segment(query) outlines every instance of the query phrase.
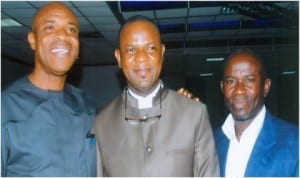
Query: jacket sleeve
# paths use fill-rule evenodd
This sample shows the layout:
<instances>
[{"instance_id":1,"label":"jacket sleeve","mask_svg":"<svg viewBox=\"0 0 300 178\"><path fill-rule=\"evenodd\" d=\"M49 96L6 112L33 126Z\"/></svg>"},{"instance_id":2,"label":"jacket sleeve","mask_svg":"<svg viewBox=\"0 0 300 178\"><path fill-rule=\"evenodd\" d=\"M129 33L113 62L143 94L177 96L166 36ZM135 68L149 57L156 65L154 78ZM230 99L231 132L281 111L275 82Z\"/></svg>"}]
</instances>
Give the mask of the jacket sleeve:
<instances>
[{"instance_id":1,"label":"jacket sleeve","mask_svg":"<svg viewBox=\"0 0 300 178\"><path fill-rule=\"evenodd\" d=\"M9 149L8 144L9 146L8 136L9 136L7 132L6 133L6 128L5 128L3 123L1 121L1 177L6 177L7 175L7 162L9 153ZM3 116L2 119L3 121Z\"/></svg>"},{"instance_id":2,"label":"jacket sleeve","mask_svg":"<svg viewBox=\"0 0 300 178\"><path fill-rule=\"evenodd\" d=\"M201 108L200 120L197 131L196 132L195 148L194 165L194 176L197 177L218 177L220 176L219 167L219 163L215 146L215 144L212 132L211 126L209 120L209 116L205 105L204 104L202 110Z\"/></svg>"},{"instance_id":3,"label":"jacket sleeve","mask_svg":"<svg viewBox=\"0 0 300 178\"><path fill-rule=\"evenodd\" d=\"M97 177L103 177L107 175L104 175L104 171L103 168L104 170L102 159L100 148L99 147L97 142L96 146L97 160Z\"/></svg>"},{"instance_id":4,"label":"jacket sleeve","mask_svg":"<svg viewBox=\"0 0 300 178\"><path fill-rule=\"evenodd\" d=\"M6 177L7 175L7 161L9 157L9 134L7 131L8 116L8 112L9 108L8 107L7 98L8 98L6 94L4 94L5 92L0 96L2 97L1 102L2 102L1 107L1 177Z\"/></svg>"}]
</instances>

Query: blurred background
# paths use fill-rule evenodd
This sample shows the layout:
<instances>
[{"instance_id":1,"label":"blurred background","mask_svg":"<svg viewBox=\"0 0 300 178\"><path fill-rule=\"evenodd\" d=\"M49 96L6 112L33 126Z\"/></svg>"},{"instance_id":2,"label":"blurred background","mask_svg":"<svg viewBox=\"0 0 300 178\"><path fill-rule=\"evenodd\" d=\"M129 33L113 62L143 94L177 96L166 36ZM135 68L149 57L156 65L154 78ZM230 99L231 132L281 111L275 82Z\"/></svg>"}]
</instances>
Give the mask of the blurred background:
<instances>
[{"instance_id":1,"label":"blurred background","mask_svg":"<svg viewBox=\"0 0 300 178\"><path fill-rule=\"evenodd\" d=\"M267 69L268 75L272 80L271 91L266 101L267 108L276 115L299 125L299 1L293 1L177 1L64 1L76 14L80 22L80 58L71 70L68 78L69 82L84 90L96 100L99 110L115 97L120 94L122 86L122 76L114 57L114 50L117 45L117 34L121 24L129 17L133 15L144 15L154 20L158 25L162 34L162 39L167 48L165 58L163 71L161 76L167 86L175 90L183 87L189 90L207 105L213 127L221 125L227 115L219 85L222 69L223 61L236 47L248 47L258 52L264 59ZM27 34L30 30L32 19L37 10L48 2L44 1L1 1L1 90L5 89L9 84L18 78L27 74L32 70L34 57L27 41Z\"/></svg>"}]
</instances>

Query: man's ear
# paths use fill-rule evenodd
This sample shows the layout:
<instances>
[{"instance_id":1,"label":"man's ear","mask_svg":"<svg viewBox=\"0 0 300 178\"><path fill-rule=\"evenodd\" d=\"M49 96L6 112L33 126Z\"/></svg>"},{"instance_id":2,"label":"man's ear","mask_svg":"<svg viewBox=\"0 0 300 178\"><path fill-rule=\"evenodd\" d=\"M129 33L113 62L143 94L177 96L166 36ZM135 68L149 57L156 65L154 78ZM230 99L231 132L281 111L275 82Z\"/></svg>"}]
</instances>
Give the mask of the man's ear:
<instances>
[{"instance_id":1,"label":"man's ear","mask_svg":"<svg viewBox=\"0 0 300 178\"><path fill-rule=\"evenodd\" d=\"M161 44L161 53L162 59L164 59L165 49L165 45L163 44Z\"/></svg>"},{"instance_id":2,"label":"man's ear","mask_svg":"<svg viewBox=\"0 0 300 178\"><path fill-rule=\"evenodd\" d=\"M29 32L27 36L28 40L29 43L31 48L33 49L31 50L35 50L36 49L36 45L35 34L34 32Z\"/></svg>"},{"instance_id":3,"label":"man's ear","mask_svg":"<svg viewBox=\"0 0 300 178\"><path fill-rule=\"evenodd\" d=\"M223 82L221 79L220 84L220 88L222 93L224 93L224 89Z\"/></svg>"},{"instance_id":4,"label":"man's ear","mask_svg":"<svg viewBox=\"0 0 300 178\"><path fill-rule=\"evenodd\" d=\"M267 78L266 80L265 78L264 87L264 92L263 90L264 94L263 92L265 98L266 97L267 97L268 94L270 90L271 86L271 79Z\"/></svg>"},{"instance_id":5,"label":"man's ear","mask_svg":"<svg viewBox=\"0 0 300 178\"><path fill-rule=\"evenodd\" d=\"M115 57L117 61L119 68L122 68L121 65L122 67L121 62L120 53L120 49L118 48L116 48L114 52Z\"/></svg>"}]
</instances>

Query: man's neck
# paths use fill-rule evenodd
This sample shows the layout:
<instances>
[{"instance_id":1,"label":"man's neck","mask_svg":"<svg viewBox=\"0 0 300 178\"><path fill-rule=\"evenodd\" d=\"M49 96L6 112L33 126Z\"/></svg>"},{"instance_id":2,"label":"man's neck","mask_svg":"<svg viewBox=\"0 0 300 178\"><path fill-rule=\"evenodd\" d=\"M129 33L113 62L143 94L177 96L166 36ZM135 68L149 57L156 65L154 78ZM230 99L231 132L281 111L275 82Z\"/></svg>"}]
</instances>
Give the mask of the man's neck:
<instances>
[{"instance_id":1,"label":"man's neck","mask_svg":"<svg viewBox=\"0 0 300 178\"><path fill-rule=\"evenodd\" d=\"M155 90L156 90L159 85L161 84L159 80L152 88L147 90L148 91L140 91L136 89L133 87L128 83L128 87L131 92L137 95L142 97L146 97L150 94Z\"/></svg>"},{"instance_id":2,"label":"man's neck","mask_svg":"<svg viewBox=\"0 0 300 178\"><path fill-rule=\"evenodd\" d=\"M251 119L244 121L235 121L235 127L234 125L236 137L239 142L241 137L241 136L246 129L252 122L254 118L252 119Z\"/></svg>"},{"instance_id":3,"label":"man's neck","mask_svg":"<svg viewBox=\"0 0 300 178\"><path fill-rule=\"evenodd\" d=\"M40 73L36 71L33 71L28 77L31 82L38 87L45 90L52 90L59 91L63 90L63 89L65 85L66 79L66 75L64 76L56 76L44 73Z\"/></svg>"}]
</instances>

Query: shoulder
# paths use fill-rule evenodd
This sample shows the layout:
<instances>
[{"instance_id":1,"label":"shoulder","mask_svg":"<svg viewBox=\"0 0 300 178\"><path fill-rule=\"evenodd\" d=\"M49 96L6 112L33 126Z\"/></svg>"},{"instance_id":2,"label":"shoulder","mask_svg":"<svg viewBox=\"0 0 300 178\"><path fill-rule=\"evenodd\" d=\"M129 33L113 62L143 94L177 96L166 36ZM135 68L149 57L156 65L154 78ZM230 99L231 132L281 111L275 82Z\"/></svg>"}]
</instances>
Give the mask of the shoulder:
<instances>
[{"instance_id":1,"label":"shoulder","mask_svg":"<svg viewBox=\"0 0 300 178\"><path fill-rule=\"evenodd\" d=\"M111 127L114 127L115 120L119 118L119 117L124 111L125 110L120 107L124 107L122 100L122 95L119 95L109 103L107 105L100 109L96 115L95 123L94 126L96 130L100 127L107 127L107 125L111 125Z\"/></svg>"},{"instance_id":2,"label":"shoulder","mask_svg":"<svg viewBox=\"0 0 300 178\"><path fill-rule=\"evenodd\" d=\"M30 88L28 83L26 82L26 78L24 77L15 81L4 90L1 94L1 103L2 112L7 111L7 109L11 109L19 107L21 105L25 105L23 104L27 103L31 102L30 96L32 96L31 92L32 92Z\"/></svg>"},{"instance_id":3,"label":"shoulder","mask_svg":"<svg viewBox=\"0 0 300 178\"><path fill-rule=\"evenodd\" d=\"M87 102L94 102L94 101L90 95L89 95L81 89L70 84L67 84L67 92L70 94L75 95L73 96L79 99L81 99Z\"/></svg>"},{"instance_id":4,"label":"shoulder","mask_svg":"<svg viewBox=\"0 0 300 178\"><path fill-rule=\"evenodd\" d=\"M286 149L290 150L291 153L295 151L298 152L298 149L297 149L299 141L299 129L297 126L286 121L281 118L272 115L268 112L267 111L265 121L262 129L263 129L262 133L266 139L274 139L278 148Z\"/></svg>"},{"instance_id":5,"label":"shoulder","mask_svg":"<svg viewBox=\"0 0 300 178\"><path fill-rule=\"evenodd\" d=\"M115 113L120 110L120 108L122 105L122 95L120 95L118 96L111 101L101 109L100 110L97 115L97 118L102 116L105 115L109 115Z\"/></svg>"},{"instance_id":6,"label":"shoulder","mask_svg":"<svg viewBox=\"0 0 300 178\"><path fill-rule=\"evenodd\" d=\"M291 135L298 135L298 132L299 128L294 124L290 123L283 119L275 116L270 113L271 112L267 112L266 115L266 119L269 119L275 129L277 133ZM268 121L267 124L269 123Z\"/></svg>"},{"instance_id":7,"label":"shoulder","mask_svg":"<svg viewBox=\"0 0 300 178\"><path fill-rule=\"evenodd\" d=\"M267 112L267 116L265 124L262 128L267 130L265 131L264 132L264 136L267 142L272 140L270 139L274 139L274 143L275 143L274 147L277 151L278 155L283 156L282 160L283 159L294 160L299 157L299 128L295 125L286 121L281 118L274 116Z\"/></svg>"},{"instance_id":8,"label":"shoulder","mask_svg":"<svg viewBox=\"0 0 300 178\"><path fill-rule=\"evenodd\" d=\"M281 118L275 117L273 115L272 120L272 121L278 134L278 137L285 140L298 140L299 127L298 127L294 124L290 123L286 121ZM285 139L288 138L290 139Z\"/></svg>"},{"instance_id":9,"label":"shoulder","mask_svg":"<svg viewBox=\"0 0 300 178\"><path fill-rule=\"evenodd\" d=\"M70 84L67 84L66 93L67 102L69 101L73 106L75 108L81 109L80 108L88 110L88 112L96 112L96 101L88 94L81 89L74 86Z\"/></svg>"},{"instance_id":10,"label":"shoulder","mask_svg":"<svg viewBox=\"0 0 300 178\"><path fill-rule=\"evenodd\" d=\"M163 107L165 110L167 117L168 117L172 118L173 122L179 124L189 125L194 128L203 129L205 129L202 127L210 127L210 125L209 120L210 120L208 112L205 104L201 102L190 99L180 94L173 90L169 89L166 91L168 92L166 97L163 101Z\"/></svg>"},{"instance_id":11,"label":"shoulder","mask_svg":"<svg viewBox=\"0 0 300 178\"><path fill-rule=\"evenodd\" d=\"M12 94L15 93L21 93L21 92L24 88L26 85L26 77L21 77L23 78L20 78L15 81L6 88L3 91L1 95L3 97L7 97Z\"/></svg>"},{"instance_id":12,"label":"shoulder","mask_svg":"<svg viewBox=\"0 0 300 178\"><path fill-rule=\"evenodd\" d=\"M25 118L33 110L33 106L37 104L41 101L41 99L33 94L29 84L29 83L25 81L27 76L19 79L15 81L6 88L1 94L1 118L2 124L4 124L11 121L19 121L20 118Z\"/></svg>"},{"instance_id":13,"label":"shoulder","mask_svg":"<svg viewBox=\"0 0 300 178\"><path fill-rule=\"evenodd\" d=\"M203 102L199 101L196 101L180 94L178 92L171 89L166 89L168 90L167 99L169 103L175 106L175 105L179 108L191 110L199 110L201 112L202 110L206 110L206 106Z\"/></svg>"}]
</instances>

